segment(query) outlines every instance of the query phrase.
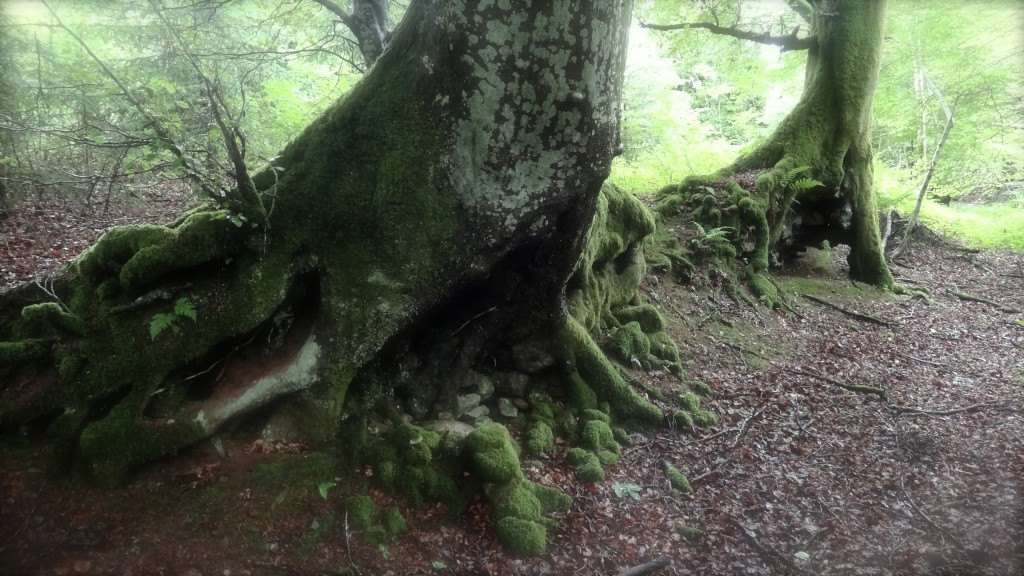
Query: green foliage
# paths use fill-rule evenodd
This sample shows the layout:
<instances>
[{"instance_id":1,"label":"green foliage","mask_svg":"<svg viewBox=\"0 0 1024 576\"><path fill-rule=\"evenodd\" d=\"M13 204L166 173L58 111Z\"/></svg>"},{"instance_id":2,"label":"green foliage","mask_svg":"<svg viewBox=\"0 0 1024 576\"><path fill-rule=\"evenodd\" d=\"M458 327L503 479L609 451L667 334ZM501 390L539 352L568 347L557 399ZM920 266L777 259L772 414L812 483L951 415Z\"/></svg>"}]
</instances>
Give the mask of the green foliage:
<instances>
[{"instance_id":1,"label":"green foliage","mask_svg":"<svg viewBox=\"0 0 1024 576\"><path fill-rule=\"evenodd\" d=\"M630 498L634 500L640 500L641 498L640 493L641 487L634 483L624 483L616 482L612 484L612 488L617 497L622 498Z\"/></svg>"},{"instance_id":2,"label":"green foliage","mask_svg":"<svg viewBox=\"0 0 1024 576\"><path fill-rule=\"evenodd\" d=\"M190 300L186 297L182 297L177 300L171 313L158 313L153 316L150 323L149 329L151 340L155 340L164 330L170 328L174 334L179 334L181 329L177 322L181 318L187 318L195 322L197 321L197 312Z\"/></svg>"}]
</instances>

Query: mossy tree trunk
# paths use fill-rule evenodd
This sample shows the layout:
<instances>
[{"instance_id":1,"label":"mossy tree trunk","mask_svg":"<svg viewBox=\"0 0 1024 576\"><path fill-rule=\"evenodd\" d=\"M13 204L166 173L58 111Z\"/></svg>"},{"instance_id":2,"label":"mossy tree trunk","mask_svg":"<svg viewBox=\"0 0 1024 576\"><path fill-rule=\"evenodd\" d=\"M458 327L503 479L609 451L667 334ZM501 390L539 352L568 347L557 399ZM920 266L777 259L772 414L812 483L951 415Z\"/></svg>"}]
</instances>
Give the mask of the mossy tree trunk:
<instances>
[{"instance_id":1,"label":"mossy tree trunk","mask_svg":"<svg viewBox=\"0 0 1024 576\"><path fill-rule=\"evenodd\" d=\"M660 413L622 391L585 334L567 324L567 285L576 268L618 140L620 96L631 1L556 0L531 4L470 0L416 0L373 69L360 84L297 137L270 166L252 178L260 201L233 209L198 208L171 225L120 228L109 232L58 277L5 294L0 311L0 426L45 429L54 439L54 461L59 469L74 465L101 483L118 484L132 468L208 437L286 395L301 407L305 435L328 439L336 433L352 384L396 395L406 411L423 418L451 409L458 388L482 359L497 364L524 342L561 343L562 363L539 362L578 383L581 372L628 416L658 420ZM639 243L653 223L634 200L611 194L627 214L618 233L597 237L604 252L591 254L585 270L591 280L606 267L635 286ZM629 294L576 300L578 310L627 303ZM577 273L572 291L577 294L587 282Z\"/></svg>"},{"instance_id":2,"label":"mossy tree trunk","mask_svg":"<svg viewBox=\"0 0 1024 576\"><path fill-rule=\"evenodd\" d=\"M873 174L870 134L871 108L878 75L882 48L885 0L823 0L809 2L814 41L809 49L804 89L799 102L770 137L718 174L715 179L739 181L744 173L757 173L752 202L734 203L734 210L759 237L752 265L758 273L767 267L769 252L785 250L785 243L807 243L810 238L824 236L851 246L849 261L851 277L882 287L893 287L893 280L882 253L875 196L872 184Z\"/></svg>"}]
</instances>

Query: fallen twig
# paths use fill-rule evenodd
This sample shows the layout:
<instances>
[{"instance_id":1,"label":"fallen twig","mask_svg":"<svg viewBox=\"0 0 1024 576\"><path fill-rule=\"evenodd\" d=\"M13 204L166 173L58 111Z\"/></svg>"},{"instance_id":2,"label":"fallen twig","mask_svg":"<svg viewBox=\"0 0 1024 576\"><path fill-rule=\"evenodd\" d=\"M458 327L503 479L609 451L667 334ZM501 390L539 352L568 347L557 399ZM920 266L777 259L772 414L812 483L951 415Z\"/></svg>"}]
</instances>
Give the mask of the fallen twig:
<instances>
[{"instance_id":1,"label":"fallen twig","mask_svg":"<svg viewBox=\"0 0 1024 576\"><path fill-rule=\"evenodd\" d=\"M739 428L739 432L728 450L731 453L738 445L741 440L745 437L749 430L751 422L758 416L764 412L765 408L762 407L756 410L742 422ZM731 455L721 461L712 469L689 480L691 484L695 484L716 473L727 463L731 460Z\"/></svg>"},{"instance_id":2,"label":"fallen twig","mask_svg":"<svg viewBox=\"0 0 1024 576\"><path fill-rule=\"evenodd\" d=\"M1013 307L1007 306L995 301L965 293L949 290L945 290L946 294L961 300L983 303L993 307L1002 312L1009 313L1021 313L1021 310Z\"/></svg>"},{"instance_id":3,"label":"fallen twig","mask_svg":"<svg viewBox=\"0 0 1024 576\"><path fill-rule=\"evenodd\" d=\"M984 403L976 404L962 408L941 410L930 410L921 408L900 406L892 406L893 411L898 414L940 416L945 416L964 413L976 412L991 408L1000 409L1015 409L1010 405L1016 402L1024 402L1024 397L1018 397L998 400Z\"/></svg>"},{"instance_id":4,"label":"fallen twig","mask_svg":"<svg viewBox=\"0 0 1024 576\"><path fill-rule=\"evenodd\" d=\"M668 566L671 562L665 558L658 558L658 559L626 569L618 573L618 576L641 576L655 571Z\"/></svg>"},{"instance_id":5,"label":"fallen twig","mask_svg":"<svg viewBox=\"0 0 1024 576\"><path fill-rule=\"evenodd\" d=\"M889 327L893 327L893 323L886 320L881 319L868 315L849 310L820 298L806 294L800 294L805 298L834 309L846 315L859 320Z\"/></svg>"},{"instance_id":6,"label":"fallen twig","mask_svg":"<svg viewBox=\"0 0 1024 576\"><path fill-rule=\"evenodd\" d=\"M884 400L888 399L885 390L875 387L863 385L850 385L822 375L810 372L794 369L785 369L789 373L811 377L856 393L873 394L878 396Z\"/></svg>"},{"instance_id":7,"label":"fallen twig","mask_svg":"<svg viewBox=\"0 0 1024 576\"><path fill-rule=\"evenodd\" d=\"M769 545L761 544L756 533L739 522L731 519L728 521L741 530L740 531L756 549L766 556L774 559L786 566L789 574L799 573L800 571L789 558Z\"/></svg>"},{"instance_id":8,"label":"fallen twig","mask_svg":"<svg viewBox=\"0 0 1024 576\"><path fill-rule=\"evenodd\" d=\"M906 354L897 351L897 355L898 355L909 360L915 361L932 365L940 367L947 367L948 364L941 363L927 360L919 358Z\"/></svg>"}]
</instances>

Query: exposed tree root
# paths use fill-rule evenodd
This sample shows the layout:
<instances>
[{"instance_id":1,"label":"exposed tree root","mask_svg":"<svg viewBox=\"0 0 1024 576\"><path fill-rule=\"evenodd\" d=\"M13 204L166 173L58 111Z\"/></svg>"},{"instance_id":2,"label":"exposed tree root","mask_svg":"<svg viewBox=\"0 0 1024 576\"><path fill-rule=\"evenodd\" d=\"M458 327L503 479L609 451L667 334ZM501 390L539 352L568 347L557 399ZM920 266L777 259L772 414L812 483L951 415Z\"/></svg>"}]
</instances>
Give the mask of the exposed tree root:
<instances>
[{"instance_id":1,"label":"exposed tree root","mask_svg":"<svg viewBox=\"0 0 1024 576\"><path fill-rule=\"evenodd\" d=\"M1009 313L1021 313L1021 310L1010 306L1007 306L995 301L966 293L949 290L945 290L946 294L961 300L981 303L986 304L1002 312Z\"/></svg>"},{"instance_id":2,"label":"exposed tree root","mask_svg":"<svg viewBox=\"0 0 1024 576\"><path fill-rule=\"evenodd\" d=\"M794 369L786 369L786 371L793 374L805 376L817 379L852 392L866 394L872 394L877 396L883 400L888 400L887 393L883 389L875 387L863 385L850 385L822 375L806 371Z\"/></svg>"},{"instance_id":3,"label":"exposed tree root","mask_svg":"<svg viewBox=\"0 0 1024 576\"><path fill-rule=\"evenodd\" d=\"M892 322L849 310L820 298L809 294L799 294L803 297L807 299L831 308L855 319L884 326L890 327L894 325Z\"/></svg>"}]
</instances>

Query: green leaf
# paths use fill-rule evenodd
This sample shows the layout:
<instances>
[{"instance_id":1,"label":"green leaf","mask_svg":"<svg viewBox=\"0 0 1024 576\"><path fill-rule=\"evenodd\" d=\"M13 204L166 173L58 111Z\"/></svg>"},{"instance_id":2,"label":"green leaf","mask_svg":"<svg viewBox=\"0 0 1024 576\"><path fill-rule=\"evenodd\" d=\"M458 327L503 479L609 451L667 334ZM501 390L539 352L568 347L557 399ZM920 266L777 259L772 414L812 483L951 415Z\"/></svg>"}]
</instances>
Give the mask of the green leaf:
<instances>
[{"instance_id":1,"label":"green leaf","mask_svg":"<svg viewBox=\"0 0 1024 576\"><path fill-rule=\"evenodd\" d=\"M173 314L157 314L153 316L150 325L150 330L151 340L155 340L156 337L166 329L175 327L175 321L177 316Z\"/></svg>"},{"instance_id":2,"label":"green leaf","mask_svg":"<svg viewBox=\"0 0 1024 576\"><path fill-rule=\"evenodd\" d=\"M641 500L640 491L641 487L639 485L632 483L621 483L617 482L612 485L613 490L618 498L622 498L629 497L635 500Z\"/></svg>"},{"instance_id":3,"label":"green leaf","mask_svg":"<svg viewBox=\"0 0 1024 576\"><path fill-rule=\"evenodd\" d=\"M338 485L332 481L322 482L318 487L318 492L325 501L328 497L328 493L330 489L335 487Z\"/></svg>"},{"instance_id":4,"label":"green leaf","mask_svg":"<svg viewBox=\"0 0 1024 576\"><path fill-rule=\"evenodd\" d=\"M175 304L174 313L178 316L190 318L194 323L197 319L197 312L193 305L188 298L183 297L178 299Z\"/></svg>"},{"instance_id":5,"label":"green leaf","mask_svg":"<svg viewBox=\"0 0 1024 576\"><path fill-rule=\"evenodd\" d=\"M446 569L446 565L444 562L438 561L433 561L432 563L432 567L434 570L441 571Z\"/></svg>"}]
</instances>

